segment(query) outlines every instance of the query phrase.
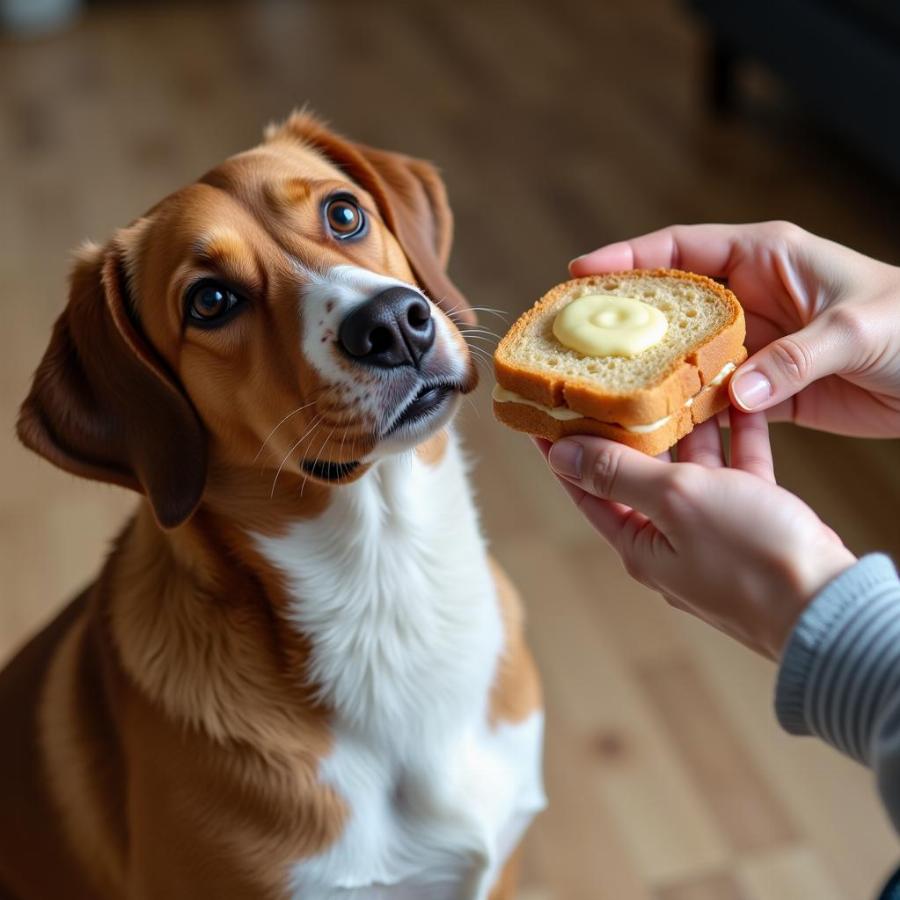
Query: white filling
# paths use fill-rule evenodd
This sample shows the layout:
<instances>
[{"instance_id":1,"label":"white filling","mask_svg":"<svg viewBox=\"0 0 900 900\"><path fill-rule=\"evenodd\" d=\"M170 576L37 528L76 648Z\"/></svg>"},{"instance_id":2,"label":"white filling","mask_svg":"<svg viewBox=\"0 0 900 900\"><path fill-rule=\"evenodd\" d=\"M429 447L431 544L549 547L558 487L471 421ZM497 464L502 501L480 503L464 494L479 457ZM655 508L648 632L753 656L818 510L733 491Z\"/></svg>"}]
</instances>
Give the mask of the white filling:
<instances>
[{"instance_id":1,"label":"white filling","mask_svg":"<svg viewBox=\"0 0 900 900\"><path fill-rule=\"evenodd\" d=\"M565 406L555 407L550 407L528 399L495 383L492 393L492 398L497 402L513 402L534 407L559 420L572 420L585 417L581 414L576 412Z\"/></svg>"},{"instance_id":2,"label":"white filling","mask_svg":"<svg viewBox=\"0 0 900 900\"><path fill-rule=\"evenodd\" d=\"M717 386L721 384L728 375L736 369L736 365L729 361L710 382L708 386Z\"/></svg>"},{"instance_id":3,"label":"white filling","mask_svg":"<svg viewBox=\"0 0 900 900\"><path fill-rule=\"evenodd\" d=\"M588 417L565 406L551 407L528 399L499 385L495 385L492 394L493 400L497 402L513 402L534 407L556 419L564 421ZM687 399L683 405L687 408L691 407L698 396L711 387L720 385L730 373L734 371L736 367L735 363L729 362L695 395ZM671 414L649 423L633 425L616 425L627 431L639 434L647 434L659 429L669 422L673 418Z\"/></svg>"},{"instance_id":4,"label":"white filling","mask_svg":"<svg viewBox=\"0 0 900 900\"><path fill-rule=\"evenodd\" d=\"M655 431L667 424L671 419L673 415L667 415L651 423L634 425L621 425L617 426L632 433L645 434Z\"/></svg>"}]
</instances>

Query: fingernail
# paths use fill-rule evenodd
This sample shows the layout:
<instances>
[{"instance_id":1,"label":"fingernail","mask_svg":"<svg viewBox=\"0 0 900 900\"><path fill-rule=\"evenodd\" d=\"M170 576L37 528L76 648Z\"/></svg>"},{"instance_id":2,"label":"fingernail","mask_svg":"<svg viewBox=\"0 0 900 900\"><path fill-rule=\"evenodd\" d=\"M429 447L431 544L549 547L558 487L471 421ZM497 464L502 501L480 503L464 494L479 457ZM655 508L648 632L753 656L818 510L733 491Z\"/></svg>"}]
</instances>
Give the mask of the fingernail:
<instances>
[{"instance_id":1,"label":"fingernail","mask_svg":"<svg viewBox=\"0 0 900 900\"><path fill-rule=\"evenodd\" d=\"M570 267L574 264L584 259L591 254L587 253L578 256L569 261L568 266Z\"/></svg>"},{"instance_id":2,"label":"fingernail","mask_svg":"<svg viewBox=\"0 0 900 900\"><path fill-rule=\"evenodd\" d=\"M562 440L553 444L550 450L548 459L551 467L556 473L565 477L576 478L581 478L583 447L575 441L567 440Z\"/></svg>"},{"instance_id":3,"label":"fingernail","mask_svg":"<svg viewBox=\"0 0 900 900\"><path fill-rule=\"evenodd\" d=\"M739 376L733 383L732 388L735 399L746 410L751 411L769 399L772 395L772 386L768 378L759 371L753 370Z\"/></svg>"}]
</instances>

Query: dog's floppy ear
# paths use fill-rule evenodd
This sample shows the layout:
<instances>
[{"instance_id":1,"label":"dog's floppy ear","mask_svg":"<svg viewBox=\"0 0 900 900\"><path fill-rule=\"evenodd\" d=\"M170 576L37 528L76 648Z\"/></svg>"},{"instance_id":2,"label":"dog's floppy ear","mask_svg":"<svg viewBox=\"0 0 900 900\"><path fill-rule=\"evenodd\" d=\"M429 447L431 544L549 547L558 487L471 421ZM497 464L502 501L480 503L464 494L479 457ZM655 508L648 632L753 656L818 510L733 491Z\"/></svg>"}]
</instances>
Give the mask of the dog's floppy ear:
<instances>
[{"instance_id":1,"label":"dog's floppy ear","mask_svg":"<svg viewBox=\"0 0 900 900\"><path fill-rule=\"evenodd\" d=\"M267 139L293 138L317 150L374 197L385 222L400 243L422 288L449 315L460 323L474 324L475 316L469 304L445 273L453 237L453 221L443 182L431 163L396 153L372 148L346 140L333 132L308 113L294 113L282 126L268 129Z\"/></svg>"},{"instance_id":2,"label":"dog's floppy ear","mask_svg":"<svg viewBox=\"0 0 900 900\"><path fill-rule=\"evenodd\" d=\"M105 250L92 246L82 252L71 274L69 302L55 323L50 343L34 377L32 388L21 408L16 430L25 445L64 470L83 477L118 484L146 494L161 527L177 527L193 513L203 492L206 475L206 435L194 409L132 320L126 300L127 286L122 247L113 242Z\"/></svg>"}]
</instances>

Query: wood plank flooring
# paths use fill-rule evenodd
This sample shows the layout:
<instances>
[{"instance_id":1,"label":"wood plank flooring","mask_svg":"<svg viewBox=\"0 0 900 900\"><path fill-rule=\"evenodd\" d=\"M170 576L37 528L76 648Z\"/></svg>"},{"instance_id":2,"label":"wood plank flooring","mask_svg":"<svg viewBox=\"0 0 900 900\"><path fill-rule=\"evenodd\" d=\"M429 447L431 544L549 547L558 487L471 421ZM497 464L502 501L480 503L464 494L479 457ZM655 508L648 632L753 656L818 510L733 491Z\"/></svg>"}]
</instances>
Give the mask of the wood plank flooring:
<instances>
[{"instance_id":1,"label":"wood plank flooring","mask_svg":"<svg viewBox=\"0 0 900 900\"><path fill-rule=\"evenodd\" d=\"M124 492L70 479L24 452L12 437L13 417L63 301L68 252L84 237L99 239L217 161L256 142L262 125L307 101L336 127L361 140L434 159L445 174L458 222L452 271L472 302L514 315L563 275L569 257L605 242L677 221L788 218L882 258L900 262L898 190L820 132L758 72L746 75L747 114L730 122L711 122L700 106L704 35L675 0L555 0L551 2L251 0L219 3L101 4L90 8L79 26L62 36L26 45L0 40L0 422L0 657L4 657L93 574L132 501ZM463 420L485 527L496 554L525 592L531 640L546 682L548 708L547 782L552 805L528 836L522 896L527 900L869 900L900 856L866 771L824 747L781 734L771 714L772 666L669 609L628 579L613 556L576 517L527 440L492 423L486 379ZM778 427L776 439L780 479L814 505L857 552L883 548L900 556L898 442L857 442ZM482 323L501 332L505 321L485 315Z\"/></svg>"}]
</instances>

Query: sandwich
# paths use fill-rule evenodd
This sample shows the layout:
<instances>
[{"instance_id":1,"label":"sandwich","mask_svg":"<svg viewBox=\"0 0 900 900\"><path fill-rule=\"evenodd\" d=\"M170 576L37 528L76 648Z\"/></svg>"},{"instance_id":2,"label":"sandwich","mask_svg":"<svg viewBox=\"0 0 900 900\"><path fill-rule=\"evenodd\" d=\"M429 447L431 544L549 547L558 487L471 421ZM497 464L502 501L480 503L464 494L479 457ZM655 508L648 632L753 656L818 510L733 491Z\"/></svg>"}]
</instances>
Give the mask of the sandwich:
<instances>
[{"instance_id":1,"label":"sandwich","mask_svg":"<svg viewBox=\"0 0 900 900\"><path fill-rule=\"evenodd\" d=\"M591 434L615 440L652 455L663 453L697 425L728 407L728 384L731 374L746 357L744 315L736 296L718 281L675 269L625 271L570 280L554 287L516 321L498 345L494 358L496 382L493 393L494 417L511 428L554 441L566 435Z\"/></svg>"}]
</instances>

